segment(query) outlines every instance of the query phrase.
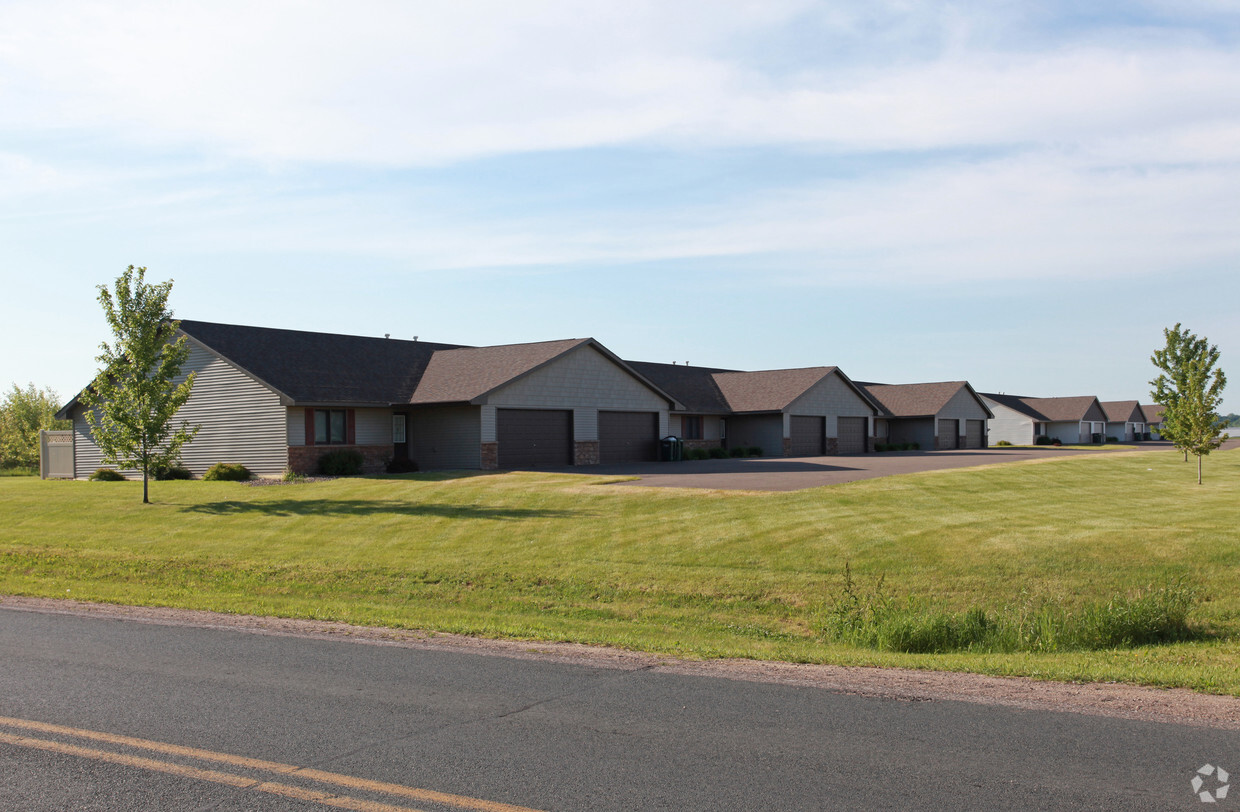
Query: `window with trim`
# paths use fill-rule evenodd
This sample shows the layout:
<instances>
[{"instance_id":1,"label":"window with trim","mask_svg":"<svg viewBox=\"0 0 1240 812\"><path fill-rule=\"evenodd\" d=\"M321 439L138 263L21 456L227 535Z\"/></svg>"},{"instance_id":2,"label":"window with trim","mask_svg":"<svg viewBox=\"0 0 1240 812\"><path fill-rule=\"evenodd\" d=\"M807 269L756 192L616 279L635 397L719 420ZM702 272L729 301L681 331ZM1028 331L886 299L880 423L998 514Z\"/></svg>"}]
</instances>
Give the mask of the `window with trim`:
<instances>
[{"instance_id":1,"label":"window with trim","mask_svg":"<svg viewBox=\"0 0 1240 812\"><path fill-rule=\"evenodd\" d=\"M406 443L406 416L403 414L392 414L392 436L394 444Z\"/></svg>"},{"instance_id":2,"label":"window with trim","mask_svg":"<svg viewBox=\"0 0 1240 812\"><path fill-rule=\"evenodd\" d=\"M347 440L347 421L346 410L340 409L315 409L314 414L314 441L316 445L325 444L345 444Z\"/></svg>"},{"instance_id":3,"label":"window with trim","mask_svg":"<svg viewBox=\"0 0 1240 812\"><path fill-rule=\"evenodd\" d=\"M700 416L682 416L681 420L682 426L682 439L691 439L696 440L703 439L703 418Z\"/></svg>"}]
</instances>

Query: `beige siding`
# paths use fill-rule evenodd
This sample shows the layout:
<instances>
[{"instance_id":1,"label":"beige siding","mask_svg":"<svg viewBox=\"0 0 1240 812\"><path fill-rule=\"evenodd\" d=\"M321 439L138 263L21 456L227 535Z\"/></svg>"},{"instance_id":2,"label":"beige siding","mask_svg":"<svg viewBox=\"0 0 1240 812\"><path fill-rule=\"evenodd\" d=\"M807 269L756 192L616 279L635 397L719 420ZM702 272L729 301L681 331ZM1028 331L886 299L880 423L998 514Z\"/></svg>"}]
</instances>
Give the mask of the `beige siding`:
<instances>
[{"instance_id":1,"label":"beige siding","mask_svg":"<svg viewBox=\"0 0 1240 812\"><path fill-rule=\"evenodd\" d=\"M510 384L488 397L487 404L501 407L621 410L628 411L655 411L668 408L666 401L591 346L583 346L546 366Z\"/></svg>"},{"instance_id":2,"label":"beige siding","mask_svg":"<svg viewBox=\"0 0 1240 812\"><path fill-rule=\"evenodd\" d=\"M480 443L481 439L481 409L477 407L440 407L425 409L415 409L410 412L409 429L410 455L422 470L449 469L477 469L481 467Z\"/></svg>"},{"instance_id":3,"label":"beige siding","mask_svg":"<svg viewBox=\"0 0 1240 812\"><path fill-rule=\"evenodd\" d=\"M197 375L191 398L174 417L173 424L178 425L184 420L201 428L194 440L182 449L182 463L198 477L216 462L241 463L258 475L279 475L288 463L286 442L288 434L286 411L277 394L242 371L191 341L191 353L183 369L184 376L196 371ZM78 477L88 475L101 465L102 454L91 438L80 409L74 409L74 423L78 448L76 470Z\"/></svg>"},{"instance_id":4,"label":"beige siding","mask_svg":"<svg viewBox=\"0 0 1240 812\"><path fill-rule=\"evenodd\" d=\"M392 441L392 408L357 408L355 412L355 441L357 445L390 445Z\"/></svg>"},{"instance_id":5,"label":"beige siding","mask_svg":"<svg viewBox=\"0 0 1240 812\"><path fill-rule=\"evenodd\" d=\"M785 410L786 414L809 415L821 415L826 417L826 437L838 437L837 416L869 417L873 416L873 409L837 375L832 373L796 400ZM786 428L784 436L788 436ZM867 428L871 425L867 421Z\"/></svg>"},{"instance_id":6,"label":"beige siding","mask_svg":"<svg viewBox=\"0 0 1240 812\"><path fill-rule=\"evenodd\" d=\"M963 420L970 419L987 419L985 411L980 403L969 393L968 389L962 387L938 413L938 418ZM963 427L960 432L963 434Z\"/></svg>"},{"instance_id":7,"label":"beige siding","mask_svg":"<svg viewBox=\"0 0 1240 812\"><path fill-rule=\"evenodd\" d=\"M988 398L983 398L996 417L988 421L989 435L989 443L993 446L1004 440L1015 445L1028 445L1034 443L1034 422L1031 418Z\"/></svg>"}]
</instances>

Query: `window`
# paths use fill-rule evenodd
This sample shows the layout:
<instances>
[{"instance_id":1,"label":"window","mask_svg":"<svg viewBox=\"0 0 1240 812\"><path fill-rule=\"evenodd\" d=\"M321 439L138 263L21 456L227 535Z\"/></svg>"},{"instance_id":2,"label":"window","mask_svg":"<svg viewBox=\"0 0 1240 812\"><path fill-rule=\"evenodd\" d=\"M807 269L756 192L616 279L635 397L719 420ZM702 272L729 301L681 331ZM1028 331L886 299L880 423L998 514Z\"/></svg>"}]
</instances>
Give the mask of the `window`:
<instances>
[{"instance_id":1,"label":"window","mask_svg":"<svg viewBox=\"0 0 1240 812\"><path fill-rule=\"evenodd\" d=\"M401 444L406 442L406 416L403 414L392 414L392 440L394 444Z\"/></svg>"},{"instance_id":2,"label":"window","mask_svg":"<svg viewBox=\"0 0 1240 812\"><path fill-rule=\"evenodd\" d=\"M703 439L703 418L700 416L682 416L681 420L682 426L682 439Z\"/></svg>"},{"instance_id":3,"label":"window","mask_svg":"<svg viewBox=\"0 0 1240 812\"><path fill-rule=\"evenodd\" d=\"M1044 436L1046 433L1046 424L1034 422L1034 432L1035 436Z\"/></svg>"},{"instance_id":4,"label":"window","mask_svg":"<svg viewBox=\"0 0 1240 812\"><path fill-rule=\"evenodd\" d=\"M337 410L315 409L314 414L315 435L314 440L315 444L343 444L347 442L347 427L346 410Z\"/></svg>"}]
</instances>

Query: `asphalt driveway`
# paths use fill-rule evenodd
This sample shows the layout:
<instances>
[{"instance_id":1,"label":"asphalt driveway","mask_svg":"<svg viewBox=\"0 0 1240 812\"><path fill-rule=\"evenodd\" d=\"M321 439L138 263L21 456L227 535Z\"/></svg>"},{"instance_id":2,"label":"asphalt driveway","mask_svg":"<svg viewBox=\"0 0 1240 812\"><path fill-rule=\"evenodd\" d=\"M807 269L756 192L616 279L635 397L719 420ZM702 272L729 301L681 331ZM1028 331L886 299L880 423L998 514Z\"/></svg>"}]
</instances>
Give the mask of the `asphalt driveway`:
<instances>
[{"instance_id":1,"label":"asphalt driveway","mask_svg":"<svg viewBox=\"0 0 1240 812\"><path fill-rule=\"evenodd\" d=\"M1153 441L1134 446L1106 447L1093 449L1049 448L995 448L970 450L889 452L858 455L793 458L751 458L695 461L632 463L592 466L589 474L638 476L638 480L618 484L633 486L780 491L791 491L872 478L924 471L971 467L1042 459L1129 452L1137 450L1163 450L1171 448L1170 443ZM582 468L565 468L564 473L582 473Z\"/></svg>"}]
</instances>

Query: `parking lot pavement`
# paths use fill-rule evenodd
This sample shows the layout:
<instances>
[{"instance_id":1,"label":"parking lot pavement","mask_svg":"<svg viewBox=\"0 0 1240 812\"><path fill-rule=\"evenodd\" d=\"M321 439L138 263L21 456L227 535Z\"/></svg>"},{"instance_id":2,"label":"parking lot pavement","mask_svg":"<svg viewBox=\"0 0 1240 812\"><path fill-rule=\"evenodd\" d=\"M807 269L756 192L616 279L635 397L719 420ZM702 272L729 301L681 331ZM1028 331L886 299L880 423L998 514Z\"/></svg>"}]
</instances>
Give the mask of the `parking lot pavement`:
<instances>
[{"instance_id":1,"label":"parking lot pavement","mask_svg":"<svg viewBox=\"0 0 1240 812\"><path fill-rule=\"evenodd\" d=\"M641 479L617 484L631 486L773 491L790 491L879 477L918 472L1103 453L1121 453L1139 450L1163 450L1171 448L1169 443L1149 442L1134 446L1110 447L1089 449L1000 447L987 449L872 453L860 455L807 457L801 458L755 458L694 461L633 463L591 466L589 474L637 476ZM585 473L581 467L561 469L566 473Z\"/></svg>"}]
</instances>

